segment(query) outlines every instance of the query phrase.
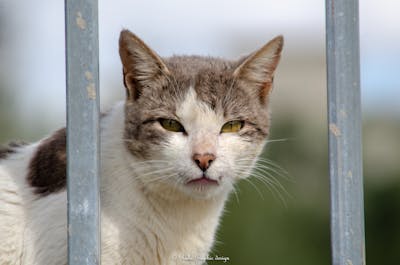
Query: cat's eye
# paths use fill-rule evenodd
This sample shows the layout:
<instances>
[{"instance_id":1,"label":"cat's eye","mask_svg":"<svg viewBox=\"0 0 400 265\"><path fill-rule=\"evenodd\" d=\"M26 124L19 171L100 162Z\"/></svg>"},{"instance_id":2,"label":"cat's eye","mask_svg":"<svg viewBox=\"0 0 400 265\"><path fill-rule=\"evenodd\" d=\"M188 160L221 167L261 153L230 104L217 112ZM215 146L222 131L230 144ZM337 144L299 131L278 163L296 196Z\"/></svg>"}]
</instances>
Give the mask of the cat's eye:
<instances>
[{"instance_id":1,"label":"cat's eye","mask_svg":"<svg viewBox=\"0 0 400 265\"><path fill-rule=\"evenodd\" d=\"M176 132L185 132L184 128L178 121L171 119L159 119L159 122L163 128L169 131Z\"/></svg>"},{"instance_id":2,"label":"cat's eye","mask_svg":"<svg viewBox=\"0 0 400 265\"><path fill-rule=\"evenodd\" d=\"M244 126L244 121L238 120L233 120L235 121L230 121L224 124L221 129L221 133L232 133L240 131Z\"/></svg>"}]
</instances>

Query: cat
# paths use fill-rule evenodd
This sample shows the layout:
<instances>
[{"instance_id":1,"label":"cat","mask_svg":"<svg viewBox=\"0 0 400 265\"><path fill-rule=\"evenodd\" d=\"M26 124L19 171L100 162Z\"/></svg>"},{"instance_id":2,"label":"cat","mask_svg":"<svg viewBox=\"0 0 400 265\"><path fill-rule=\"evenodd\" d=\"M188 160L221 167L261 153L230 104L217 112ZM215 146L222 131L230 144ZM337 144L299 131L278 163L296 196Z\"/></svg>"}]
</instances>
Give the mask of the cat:
<instances>
[{"instance_id":1,"label":"cat","mask_svg":"<svg viewBox=\"0 0 400 265\"><path fill-rule=\"evenodd\" d=\"M173 56L169 58L161 58L139 38L128 30L122 30L119 41L119 51L123 67L123 81L126 91L126 100L117 104L101 118L101 172L100 176L101 218L101 264L167 265L202 264L213 244L216 230L226 201L236 182L249 176L254 165L266 142L270 127L269 100L273 84L274 73L279 62L283 45L283 36L278 36L257 51L237 61L230 61L217 58L194 56ZM49 265L67 265L66 131L64 127L45 139L32 144L13 144L0 151L0 264Z\"/></svg>"}]
</instances>

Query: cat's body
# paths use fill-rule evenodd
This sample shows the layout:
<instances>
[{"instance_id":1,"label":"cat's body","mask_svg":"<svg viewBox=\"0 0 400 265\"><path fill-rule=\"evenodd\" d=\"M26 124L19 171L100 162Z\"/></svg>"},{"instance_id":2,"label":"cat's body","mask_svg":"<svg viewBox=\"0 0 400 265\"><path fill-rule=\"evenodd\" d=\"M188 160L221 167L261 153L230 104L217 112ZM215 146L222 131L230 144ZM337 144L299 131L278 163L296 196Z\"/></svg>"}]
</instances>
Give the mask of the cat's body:
<instances>
[{"instance_id":1,"label":"cat's body","mask_svg":"<svg viewBox=\"0 0 400 265\"><path fill-rule=\"evenodd\" d=\"M101 119L101 252L102 264L139 264L144 265L201 264L212 246L216 229L226 200L236 181L249 175L250 171L263 147L269 129L268 99L274 71L278 62L282 44L282 38L276 39L242 62L229 62L218 59L195 57L174 57L162 60L141 41L129 32L123 31L120 41L120 53L124 68L124 82L127 89L127 99L125 103L119 103ZM51 265L67 264L67 220L65 178L65 129L35 144L11 147L0 152L0 264Z\"/></svg>"}]
</instances>

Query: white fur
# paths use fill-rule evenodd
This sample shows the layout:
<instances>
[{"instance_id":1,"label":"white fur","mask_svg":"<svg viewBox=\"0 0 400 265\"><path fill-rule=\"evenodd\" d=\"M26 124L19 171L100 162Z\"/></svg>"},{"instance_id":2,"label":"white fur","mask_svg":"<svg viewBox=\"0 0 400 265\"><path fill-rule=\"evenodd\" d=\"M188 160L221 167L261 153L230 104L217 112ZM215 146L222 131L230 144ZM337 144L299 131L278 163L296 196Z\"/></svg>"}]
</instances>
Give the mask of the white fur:
<instances>
[{"instance_id":1,"label":"white fur","mask_svg":"<svg viewBox=\"0 0 400 265\"><path fill-rule=\"evenodd\" d=\"M38 142L23 149L6 160L0 161L0 264L30 264L34 265L45 264L66 264L67 255L66 232L67 215L66 212L66 192L62 192L54 194L38 199L26 182L27 168L30 159L38 145Z\"/></svg>"},{"instance_id":2,"label":"white fur","mask_svg":"<svg viewBox=\"0 0 400 265\"><path fill-rule=\"evenodd\" d=\"M220 134L221 127L226 122L221 113L216 113L205 104L198 101L194 89L190 89L185 99L177 110L177 116L187 131L187 135L171 132L167 142L160 147L160 152L154 155L154 161L140 161L132 156L126 149L122 138L124 129L124 104L120 103L102 120L101 149L101 254L102 264L139 264L144 265L203 264L201 257L206 257L214 241L214 236L225 201L235 182L241 175L247 176L248 172L235 167L239 165L246 168L251 167L253 161L240 158L254 158L261 150L260 146L243 141L233 133ZM0 160L0 264L49 265L55 264L62 265L67 263L67 239L66 192L62 191L43 197L36 197L26 182L27 166L39 142L25 148L5 160ZM192 160L192 152L213 152L217 157L207 171L207 176L220 182L218 186L185 185L188 181L202 176L202 172Z\"/></svg>"}]
</instances>

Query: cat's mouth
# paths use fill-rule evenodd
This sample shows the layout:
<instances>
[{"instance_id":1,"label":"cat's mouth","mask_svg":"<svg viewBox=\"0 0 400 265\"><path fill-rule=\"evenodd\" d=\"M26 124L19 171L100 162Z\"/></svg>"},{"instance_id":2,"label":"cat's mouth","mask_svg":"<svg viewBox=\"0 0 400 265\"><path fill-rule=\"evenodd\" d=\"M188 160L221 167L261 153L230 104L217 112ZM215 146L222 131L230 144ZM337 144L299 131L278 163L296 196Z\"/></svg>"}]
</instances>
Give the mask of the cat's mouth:
<instances>
[{"instance_id":1,"label":"cat's mouth","mask_svg":"<svg viewBox=\"0 0 400 265\"><path fill-rule=\"evenodd\" d=\"M188 185L219 185L219 182L216 180L212 179L208 177L204 174L201 177L194 179L191 180L186 183Z\"/></svg>"}]
</instances>

